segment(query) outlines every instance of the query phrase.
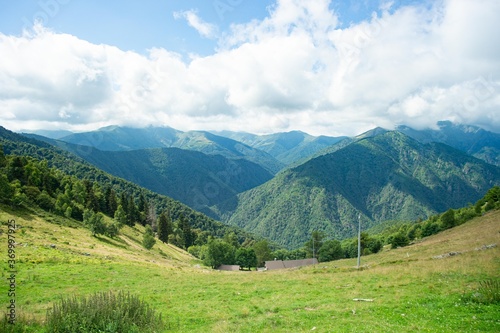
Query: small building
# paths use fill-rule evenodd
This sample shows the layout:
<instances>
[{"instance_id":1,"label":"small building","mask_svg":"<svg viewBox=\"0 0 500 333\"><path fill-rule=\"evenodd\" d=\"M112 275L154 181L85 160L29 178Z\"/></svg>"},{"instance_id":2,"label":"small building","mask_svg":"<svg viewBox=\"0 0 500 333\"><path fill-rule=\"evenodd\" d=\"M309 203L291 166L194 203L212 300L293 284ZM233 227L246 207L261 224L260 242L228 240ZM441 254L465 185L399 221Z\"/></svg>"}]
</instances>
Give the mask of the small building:
<instances>
[{"instance_id":1,"label":"small building","mask_svg":"<svg viewBox=\"0 0 500 333\"><path fill-rule=\"evenodd\" d=\"M318 264L318 260L315 258L308 258L310 259L292 260L280 260L266 261L265 264L266 270L274 270L279 269L292 268Z\"/></svg>"},{"instance_id":2,"label":"small building","mask_svg":"<svg viewBox=\"0 0 500 333\"><path fill-rule=\"evenodd\" d=\"M222 265L217 268L218 270L229 271L238 271L240 270L240 266L238 265Z\"/></svg>"}]
</instances>

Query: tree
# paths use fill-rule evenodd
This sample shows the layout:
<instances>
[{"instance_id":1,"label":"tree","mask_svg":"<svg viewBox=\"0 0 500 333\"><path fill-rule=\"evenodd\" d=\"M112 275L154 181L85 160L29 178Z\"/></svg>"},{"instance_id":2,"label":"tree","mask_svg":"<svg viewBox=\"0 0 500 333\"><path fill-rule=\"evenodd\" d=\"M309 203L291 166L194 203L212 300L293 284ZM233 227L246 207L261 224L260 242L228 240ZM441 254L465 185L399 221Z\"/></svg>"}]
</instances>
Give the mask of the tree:
<instances>
[{"instance_id":1,"label":"tree","mask_svg":"<svg viewBox=\"0 0 500 333\"><path fill-rule=\"evenodd\" d=\"M158 220L158 239L164 243L168 243L169 235L173 233L172 227L172 223L170 219L170 214L168 213L162 212L159 217Z\"/></svg>"},{"instance_id":2,"label":"tree","mask_svg":"<svg viewBox=\"0 0 500 333\"><path fill-rule=\"evenodd\" d=\"M7 162L4 152L3 147L4 146L0 145L0 167L4 167L7 163Z\"/></svg>"},{"instance_id":3,"label":"tree","mask_svg":"<svg viewBox=\"0 0 500 333\"><path fill-rule=\"evenodd\" d=\"M129 198L127 215L128 217L128 225L133 227L135 223L136 221L137 223L140 219L140 215L134 200L133 196L130 196Z\"/></svg>"},{"instance_id":4,"label":"tree","mask_svg":"<svg viewBox=\"0 0 500 333\"><path fill-rule=\"evenodd\" d=\"M149 203L151 204L148 204L148 211L146 217L145 223L151 225L154 231L157 218L156 208L155 205L153 203ZM167 215L170 216L170 215L171 214Z\"/></svg>"},{"instance_id":5,"label":"tree","mask_svg":"<svg viewBox=\"0 0 500 333\"><path fill-rule=\"evenodd\" d=\"M115 191L109 186L106 188L105 195L106 209L105 213L109 216L114 216L115 213L118 207L117 199Z\"/></svg>"},{"instance_id":6,"label":"tree","mask_svg":"<svg viewBox=\"0 0 500 333\"><path fill-rule=\"evenodd\" d=\"M181 213L180 216L178 224L179 229L182 231L184 243L184 247L187 248L194 244L195 236L191 229L189 222L185 215Z\"/></svg>"},{"instance_id":7,"label":"tree","mask_svg":"<svg viewBox=\"0 0 500 333\"><path fill-rule=\"evenodd\" d=\"M126 214L121 204L119 204L114 214L114 218L120 227L126 224L127 223L127 219Z\"/></svg>"},{"instance_id":8,"label":"tree","mask_svg":"<svg viewBox=\"0 0 500 333\"><path fill-rule=\"evenodd\" d=\"M407 236L404 232L400 231L390 236L390 240L391 248L394 249L401 247L407 246L409 244L409 240Z\"/></svg>"},{"instance_id":9,"label":"tree","mask_svg":"<svg viewBox=\"0 0 500 333\"><path fill-rule=\"evenodd\" d=\"M156 244L156 240L153 233L151 226L147 225L146 224L145 231L145 232L143 236L143 241L142 243L145 248L149 250Z\"/></svg>"},{"instance_id":10,"label":"tree","mask_svg":"<svg viewBox=\"0 0 500 333\"><path fill-rule=\"evenodd\" d=\"M236 248L239 248L240 246L237 235L236 234L234 231L226 231L226 232L224 235L223 239L226 243L230 244Z\"/></svg>"},{"instance_id":11,"label":"tree","mask_svg":"<svg viewBox=\"0 0 500 333\"><path fill-rule=\"evenodd\" d=\"M243 268L247 267L249 271L252 267L256 267L257 265L257 257L253 248L246 248L240 247L242 248L237 249L235 255L235 260L236 264L241 266Z\"/></svg>"},{"instance_id":12,"label":"tree","mask_svg":"<svg viewBox=\"0 0 500 333\"><path fill-rule=\"evenodd\" d=\"M0 174L0 201L2 201L6 203L8 203L11 201L12 197L14 194L14 190L10 184L5 174Z\"/></svg>"},{"instance_id":13,"label":"tree","mask_svg":"<svg viewBox=\"0 0 500 333\"><path fill-rule=\"evenodd\" d=\"M318 261L323 262L336 260L340 259L344 257L344 253L341 244L338 240L326 240L318 251Z\"/></svg>"},{"instance_id":14,"label":"tree","mask_svg":"<svg viewBox=\"0 0 500 333\"><path fill-rule=\"evenodd\" d=\"M421 233L422 237L425 237L430 236L436 234L441 230L439 224L429 219L428 221L424 223L421 229Z\"/></svg>"},{"instance_id":15,"label":"tree","mask_svg":"<svg viewBox=\"0 0 500 333\"><path fill-rule=\"evenodd\" d=\"M213 268L214 269L218 268L220 265L225 264L229 265L234 263L234 259L235 251L234 247L227 243L221 240L212 240L206 245L206 249L204 252L204 256L203 260L204 264Z\"/></svg>"},{"instance_id":16,"label":"tree","mask_svg":"<svg viewBox=\"0 0 500 333\"><path fill-rule=\"evenodd\" d=\"M270 246L267 240L261 240L257 242L253 245L253 246L257 259L257 265L260 267L264 266L265 261L270 260L272 259Z\"/></svg>"},{"instance_id":17,"label":"tree","mask_svg":"<svg viewBox=\"0 0 500 333\"><path fill-rule=\"evenodd\" d=\"M455 212L453 209L449 209L449 210L442 214L441 217L441 224L443 229L448 229L454 227L456 223L455 218Z\"/></svg>"},{"instance_id":18,"label":"tree","mask_svg":"<svg viewBox=\"0 0 500 333\"><path fill-rule=\"evenodd\" d=\"M95 213L90 209L86 209L84 212L83 216L83 220L84 224L88 227L92 234L92 236L97 236L106 232L106 226L104 223L103 217L102 213Z\"/></svg>"},{"instance_id":19,"label":"tree","mask_svg":"<svg viewBox=\"0 0 500 333\"><path fill-rule=\"evenodd\" d=\"M117 222L115 221L106 226L105 231L105 235L111 238L113 238L118 235L119 231L119 227L120 228Z\"/></svg>"},{"instance_id":20,"label":"tree","mask_svg":"<svg viewBox=\"0 0 500 333\"><path fill-rule=\"evenodd\" d=\"M312 235L310 240L306 242L304 246L307 253L308 257L312 258L316 258L318 253L318 251L321 247L323 243L324 236L324 232L314 231L313 230Z\"/></svg>"},{"instance_id":21,"label":"tree","mask_svg":"<svg viewBox=\"0 0 500 333\"><path fill-rule=\"evenodd\" d=\"M7 166L7 174L9 181L17 180L21 181L22 184L25 184L25 173L23 160L18 156L14 157L8 161Z\"/></svg>"}]
</instances>

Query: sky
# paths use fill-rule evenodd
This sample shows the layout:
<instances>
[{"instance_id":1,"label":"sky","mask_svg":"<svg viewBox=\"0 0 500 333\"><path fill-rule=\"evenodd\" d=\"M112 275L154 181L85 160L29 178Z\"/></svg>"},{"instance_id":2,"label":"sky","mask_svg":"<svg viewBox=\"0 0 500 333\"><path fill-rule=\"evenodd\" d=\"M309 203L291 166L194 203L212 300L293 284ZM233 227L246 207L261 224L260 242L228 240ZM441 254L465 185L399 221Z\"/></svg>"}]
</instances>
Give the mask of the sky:
<instances>
[{"instance_id":1,"label":"sky","mask_svg":"<svg viewBox=\"0 0 500 333\"><path fill-rule=\"evenodd\" d=\"M14 131L55 130L88 131L111 125L138 127L153 126L168 126L181 130L230 130L262 134L299 130L315 135L356 135L378 126L391 129L400 124L418 129L433 128L441 120L474 125L500 133L500 44L497 40L500 29L500 0L359 0L150 0L146 1L54 0L0 0L0 125Z\"/></svg>"}]
</instances>

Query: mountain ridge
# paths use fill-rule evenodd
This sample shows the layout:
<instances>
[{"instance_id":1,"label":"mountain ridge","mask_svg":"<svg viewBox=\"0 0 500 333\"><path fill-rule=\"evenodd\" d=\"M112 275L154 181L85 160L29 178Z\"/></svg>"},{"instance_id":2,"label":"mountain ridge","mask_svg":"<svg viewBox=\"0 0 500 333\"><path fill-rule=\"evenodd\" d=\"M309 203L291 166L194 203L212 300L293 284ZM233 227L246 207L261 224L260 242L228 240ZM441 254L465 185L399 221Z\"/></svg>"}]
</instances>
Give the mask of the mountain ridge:
<instances>
[{"instance_id":1,"label":"mountain ridge","mask_svg":"<svg viewBox=\"0 0 500 333\"><path fill-rule=\"evenodd\" d=\"M368 227L382 221L394 219L413 220L426 217L452 207L459 207L479 199L487 189L500 182L500 168L488 164L451 147L438 143L423 144L397 131L388 131L378 135L361 139L335 152L315 158L297 167L284 171L270 181L258 187L238 195L238 204L232 213L220 214L226 217L226 222L269 237L280 244L292 248L307 239L313 230L323 231L330 237L341 238L354 235L359 214L364 225Z\"/></svg>"}]
</instances>

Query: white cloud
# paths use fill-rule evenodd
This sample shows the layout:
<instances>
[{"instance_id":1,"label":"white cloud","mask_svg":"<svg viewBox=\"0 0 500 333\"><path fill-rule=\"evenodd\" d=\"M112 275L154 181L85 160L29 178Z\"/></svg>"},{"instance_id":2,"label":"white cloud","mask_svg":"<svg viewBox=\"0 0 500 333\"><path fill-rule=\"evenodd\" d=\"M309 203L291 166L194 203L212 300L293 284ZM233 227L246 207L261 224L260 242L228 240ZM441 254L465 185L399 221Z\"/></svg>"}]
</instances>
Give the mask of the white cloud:
<instances>
[{"instance_id":1,"label":"white cloud","mask_svg":"<svg viewBox=\"0 0 500 333\"><path fill-rule=\"evenodd\" d=\"M174 18L179 19L183 18L187 21L188 25L195 29L200 35L206 38L212 38L216 37L217 31L217 27L213 24L204 21L200 18L195 10L190 10L188 11L174 12Z\"/></svg>"},{"instance_id":2,"label":"white cloud","mask_svg":"<svg viewBox=\"0 0 500 333\"><path fill-rule=\"evenodd\" d=\"M437 2L431 6L417 5L388 10L390 5L383 6L382 14L347 28L339 28L337 15L329 7L329 1L279 0L270 10L267 18L233 26L218 38L218 48L213 55L194 58L187 62L179 55L164 49L151 49L147 55L124 51L112 46L91 44L74 36L53 32L37 25L32 33L19 37L0 35L0 122L10 129L43 128L87 129L112 124L137 126L150 125L167 125L181 129L219 129L241 130L260 133L298 129L316 134L339 135L353 135L377 126L390 128L401 123L421 128L432 126L439 120L451 120L475 124L500 132L500 45L492 40L495 31L500 31L500 2L493 0L470 1L460 0ZM177 13L205 37L215 37L216 29L200 19L194 11Z\"/></svg>"}]
</instances>

